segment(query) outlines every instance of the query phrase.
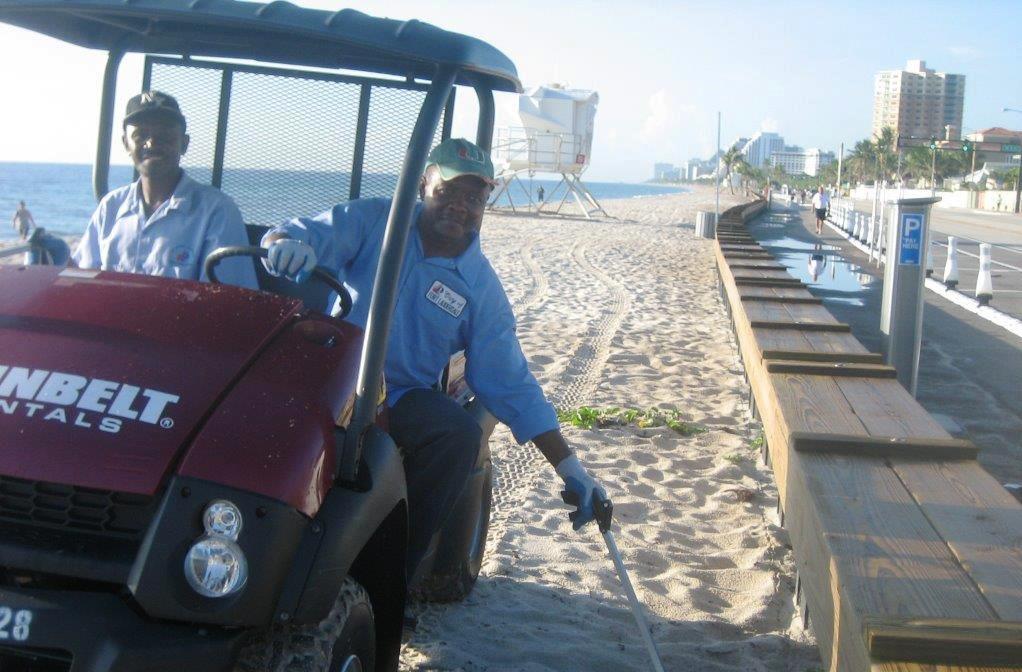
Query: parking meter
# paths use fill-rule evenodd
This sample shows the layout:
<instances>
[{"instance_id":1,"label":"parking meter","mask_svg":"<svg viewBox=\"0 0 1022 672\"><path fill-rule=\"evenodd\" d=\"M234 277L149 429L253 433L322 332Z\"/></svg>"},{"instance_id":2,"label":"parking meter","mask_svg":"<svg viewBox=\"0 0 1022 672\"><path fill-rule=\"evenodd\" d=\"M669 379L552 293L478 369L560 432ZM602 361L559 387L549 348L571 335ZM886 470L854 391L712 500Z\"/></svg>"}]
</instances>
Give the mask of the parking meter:
<instances>
[{"instance_id":1,"label":"parking meter","mask_svg":"<svg viewBox=\"0 0 1022 672\"><path fill-rule=\"evenodd\" d=\"M881 338L886 363L896 368L898 380L912 395L916 394L923 314L926 253L929 245L929 215L932 204L939 201L939 197L902 199L890 201L891 215L887 229L886 252L881 319Z\"/></svg>"}]
</instances>

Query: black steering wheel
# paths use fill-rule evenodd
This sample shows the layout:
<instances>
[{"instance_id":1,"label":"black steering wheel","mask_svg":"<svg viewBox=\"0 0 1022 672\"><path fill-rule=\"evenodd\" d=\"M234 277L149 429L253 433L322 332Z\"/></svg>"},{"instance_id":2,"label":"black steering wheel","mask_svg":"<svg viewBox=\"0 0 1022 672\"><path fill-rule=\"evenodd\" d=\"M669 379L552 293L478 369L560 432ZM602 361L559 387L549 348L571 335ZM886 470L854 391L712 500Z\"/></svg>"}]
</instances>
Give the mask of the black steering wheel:
<instances>
[{"instance_id":1,"label":"black steering wheel","mask_svg":"<svg viewBox=\"0 0 1022 672\"><path fill-rule=\"evenodd\" d=\"M207 256L204 263L204 270L206 275L212 283L220 284L215 271L216 266L223 260L230 257L242 256L262 259L267 257L268 252L267 248L252 246L227 246L216 249ZM336 293L340 301L340 313L333 313L334 317L342 318L348 315L352 307L352 298L346 287L325 268L318 266L312 270L310 277L320 281ZM278 276L289 280L296 282L285 276Z\"/></svg>"}]
</instances>

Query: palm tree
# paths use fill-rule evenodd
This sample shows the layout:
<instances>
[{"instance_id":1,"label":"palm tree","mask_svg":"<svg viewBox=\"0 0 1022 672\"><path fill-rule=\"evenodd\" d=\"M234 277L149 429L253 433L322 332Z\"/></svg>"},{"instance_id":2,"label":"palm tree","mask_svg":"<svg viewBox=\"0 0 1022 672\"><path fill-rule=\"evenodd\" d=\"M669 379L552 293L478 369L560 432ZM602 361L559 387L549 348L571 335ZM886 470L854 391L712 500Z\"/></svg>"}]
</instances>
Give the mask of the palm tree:
<instances>
[{"instance_id":1,"label":"palm tree","mask_svg":"<svg viewBox=\"0 0 1022 672\"><path fill-rule=\"evenodd\" d=\"M895 151L895 147L897 138L894 131L891 127L883 127L881 132L872 143L874 151L876 163L877 180L888 179L891 167L895 165L896 160Z\"/></svg>"},{"instance_id":2,"label":"palm tree","mask_svg":"<svg viewBox=\"0 0 1022 672\"><path fill-rule=\"evenodd\" d=\"M877 154L875 145L869 139L865 139L857 142L849 154L847 161L849 175L854 177L857 181L864 181L871 172L870 168L876 164Z\"/></svg>"},{"instance_id":3,"label":"palm tree","mask_svg":"<svg viewBox=\"0 0 1022 672\"><path fill-rule=\"evenodd\" d=\"M734 195L734 190L730 178L731 174L740 161L744 164L744 158L740 150L737 146L733 146L725 152L721 158L725 171L724 177L728 182L730 193Z\"/></svg>"}]
</instances>

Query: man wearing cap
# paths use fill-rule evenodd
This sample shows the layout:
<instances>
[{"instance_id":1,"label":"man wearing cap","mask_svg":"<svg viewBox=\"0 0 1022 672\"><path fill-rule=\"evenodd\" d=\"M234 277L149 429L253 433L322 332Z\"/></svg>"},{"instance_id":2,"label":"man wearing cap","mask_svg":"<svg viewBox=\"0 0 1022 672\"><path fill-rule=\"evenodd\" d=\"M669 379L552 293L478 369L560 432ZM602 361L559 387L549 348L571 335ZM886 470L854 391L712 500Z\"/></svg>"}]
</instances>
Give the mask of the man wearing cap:
<instances>
[{"instance_id":1,"label":"man wearing cap","mask_svg":"<svg viewBox=\"0 0 1022 672\"><path fill-rule=\"evenodd\" d=\"M434 148L428 157L402 267L385 364L391 434L405 452L411 534L408 568L411 577L434 532L441 527L456 502L474 464L481 434L476 422L450 398L432 388L452 353L466 350L466 380L486 408L509 427L520 444L532 440L578 499L578 510L570 515L576 529L593 519L593 492L606 496L572 452L560 432L556 414L527 365L515 333L515 319L499 279L481 251L478 234L487 200L494 183L492 162L483 150L464 139L449 139ZM314 218L296 218L268 232L262 243L268 248L267 269L302 281L317 264L333 270L349 288L354 304L346 320L362 327L366 325L372 288L391 202L377 197L340 204Z\"/></svg>"},{"instance_id":2,"label":"man wearing cap","mask_svg":"<svg viewBox=\"0 0 1022 672\"><path fill-rule=\"evenodd\" d=\"M192 180L180 167L180 161L189 144L185 119L174 97L152 90L129 99L123 121L122 142L140 177L136 182L108 193L96 209L72 258L81 267L195 280L208 280L202 267L206 255L221 246L248 245L243 219L235 203L218 189ZM239 257L224 260L218 268L218 277L224 282L253 289L258 288L251 260Z\"/></svg>"}]
</instances>

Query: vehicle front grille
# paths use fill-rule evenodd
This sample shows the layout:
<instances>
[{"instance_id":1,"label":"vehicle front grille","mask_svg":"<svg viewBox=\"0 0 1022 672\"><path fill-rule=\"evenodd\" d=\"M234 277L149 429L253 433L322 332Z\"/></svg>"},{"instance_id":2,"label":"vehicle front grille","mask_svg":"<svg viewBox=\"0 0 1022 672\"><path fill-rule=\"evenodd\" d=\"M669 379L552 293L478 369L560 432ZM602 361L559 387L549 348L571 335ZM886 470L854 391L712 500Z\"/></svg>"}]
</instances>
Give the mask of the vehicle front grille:
<instances>
[{"instance_id":1,"label":"vehicle front grille","mask_svg":"<svg viewBox=\"0 0 1022 672\"><path fill-rule=\"evenodd\" d=\"M25 647L4 646L0 645L0 671L5 672L66 672L70 669L73 659L70 653L60 650Z\"/></svg>"},{"instance_id":2,"label":"vehicle front grille","mask_svg":"<svg viewBox=\"0 0 1022 672\"><path fill-rule=\"evenodd\" d=\"M0 520L53 529L66 530L122 539L139 540L147 528L153 514L154 498L146 495L140 495L0 476Z\"/></svg>"}]
</instances>

